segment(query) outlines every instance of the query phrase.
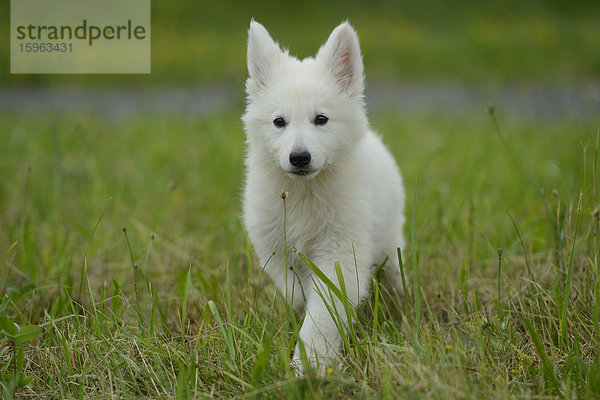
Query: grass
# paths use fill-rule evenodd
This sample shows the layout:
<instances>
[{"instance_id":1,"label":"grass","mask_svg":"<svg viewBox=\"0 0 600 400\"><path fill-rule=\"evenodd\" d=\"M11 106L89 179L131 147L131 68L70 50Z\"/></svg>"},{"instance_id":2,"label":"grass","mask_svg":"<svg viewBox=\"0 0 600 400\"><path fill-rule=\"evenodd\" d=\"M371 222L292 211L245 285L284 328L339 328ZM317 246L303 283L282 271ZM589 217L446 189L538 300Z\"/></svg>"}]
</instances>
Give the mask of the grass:
<instances>
[{"instance_id":1,"label":"grass","mask_svg":"<svg viewBox=\"0 0 600 400\"><path fill-rule=\"evenodd\" d=\"M324 373L296 379L289 365L299 325L257 262L239 221L244 139L238 111L199 119L168 115L146 115L113 121L86 115L37 116L27 119L3 115L0 119L0 291L0 388L3 398L399 398L598 398L600 394L600 300L597 121L525 121L509 118L496 109L497 132L490 115L416 115L401 119L392 114L372 114L370 123L381 132L403 170L407 192L407 235L411 242L403 264L405 274L415 274L418 289L409 284L405 299L395 299L375 280L373 294L356 313L357 324L345 340L343 364ZM497 250L502 247L501 270Z\"/></svg>"}]
</instances>

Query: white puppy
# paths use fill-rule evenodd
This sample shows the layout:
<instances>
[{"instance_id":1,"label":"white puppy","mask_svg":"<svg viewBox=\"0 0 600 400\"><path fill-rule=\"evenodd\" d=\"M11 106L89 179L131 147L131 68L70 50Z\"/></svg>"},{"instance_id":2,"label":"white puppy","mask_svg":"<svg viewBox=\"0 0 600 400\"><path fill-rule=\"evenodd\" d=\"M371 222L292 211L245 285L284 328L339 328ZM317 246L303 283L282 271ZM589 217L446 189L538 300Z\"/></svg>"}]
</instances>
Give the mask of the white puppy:
<instances>
[{"instance_id":1,"label":"white puppy","mask_svg":"<svg viewBox=\"0 0 600 400\"><path fill-rule=\"evenodd\" d=\"M342 340L331 311L335 307L343 323L348 322L341 302L298 256L297 252L304 254L335 284L339 285L334 263L339 260L349 302L356 307L368 293L375 266L387 259L385 272L393 287L401 292L401 281L398 264L397 248L403 248L404 194L401 176L394 160L378 136L369 129L363 98L363 64L357 35L349 23L345 22L335 28L316 56L300 60L281 50L261 24L252 20L249 31L247 59L249 77L246 83L247 105L243 120L247 136L247 171L243 209L245 226L257 254L267 273L294 309L306 313L299 335L311 365L319 362L321 366L336 359ZM296 346L293 365L300 360L300 347Z\"/></svg>"}]
</instances>

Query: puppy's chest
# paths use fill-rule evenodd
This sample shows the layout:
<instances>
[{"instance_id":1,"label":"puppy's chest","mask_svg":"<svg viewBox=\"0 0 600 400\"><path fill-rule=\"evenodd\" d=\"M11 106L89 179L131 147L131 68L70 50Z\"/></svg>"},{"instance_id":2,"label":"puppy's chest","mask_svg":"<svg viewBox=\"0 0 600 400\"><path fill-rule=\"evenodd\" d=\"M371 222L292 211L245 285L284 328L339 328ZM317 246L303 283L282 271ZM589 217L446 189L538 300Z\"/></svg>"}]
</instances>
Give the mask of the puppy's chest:
<instances>
[{"instance_id":1,"label":"puppy's chest","mask_svg":"<svg viewBox=\"0 0 600 400\"><path fill-rule=\"evenodd\" d=\"M279 248L283 248L286 243L288 248L306 252L313 247L319 247L319 243L325 242L335 229L337 214L335 207L331 204L325 204L315 201L309 201L302 199L298 201L287 199L285 205L282 203L281 209L276 213L271 212L264 216L265 223L263 227Z\"/></svg>"}]
</instances>

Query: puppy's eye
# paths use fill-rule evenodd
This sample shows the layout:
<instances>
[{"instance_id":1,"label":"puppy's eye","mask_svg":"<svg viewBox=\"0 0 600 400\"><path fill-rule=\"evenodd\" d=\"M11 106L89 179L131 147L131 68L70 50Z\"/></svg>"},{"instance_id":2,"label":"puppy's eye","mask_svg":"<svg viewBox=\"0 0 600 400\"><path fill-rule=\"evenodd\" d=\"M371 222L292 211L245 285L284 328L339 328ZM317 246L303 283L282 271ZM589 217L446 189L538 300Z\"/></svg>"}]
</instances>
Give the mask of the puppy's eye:
<instances>
[{"instance_id":1,"label":"puppy's eye","mask_svg":"<svg viewBox=\"0 0 600 400\"><path fill-rule=\"evenodd\" d=\"M314 121L315 125L323 125L327 123L329 118L324 115L321 114L317 116Z\"/></svg>"},{"instance_id":2,"label":"puppy's eye","mask_svg":"<svg viewBox=\"0 0 600 400\"><path fill-rule=\"evenodd\" d=\"M281 128L285 127L287 124L287 123L282 117L278 117L273 120L273 123L276 127Z\"/></svg>"}]
</instances>

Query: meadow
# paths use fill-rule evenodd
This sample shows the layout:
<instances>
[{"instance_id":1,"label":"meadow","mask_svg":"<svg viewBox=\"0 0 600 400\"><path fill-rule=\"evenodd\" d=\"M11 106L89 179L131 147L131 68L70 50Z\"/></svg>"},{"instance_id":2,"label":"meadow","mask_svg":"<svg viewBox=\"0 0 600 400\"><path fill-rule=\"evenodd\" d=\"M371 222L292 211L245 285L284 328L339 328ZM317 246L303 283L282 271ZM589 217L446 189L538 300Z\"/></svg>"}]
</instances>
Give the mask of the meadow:
<instances>
[{"instance_id":1,"label":"meadow","mask_svg":"<svg viewBox=\"0 0 600 400\"><path fill-rule=\"evenodd\" d=\"M583 87L596 81L600 73L598 2L460 2L446 5L436 2L289 2L275 8L270 2L208 4L184 0L175 3L152 2L152 75L8 75L9 52L0 51L0 99L9 104L2 88L83 87L87 90L184 88L217 85L240 88L228 109L201 115L178 111L109 113L80 111L0 110L0 399L145 399L234 398L535 399L600 399L600 222L599 119L588 110L580 116L557 113L538 119L483 102L479 108L449 112L424 105L407 113L385 106L370 111L369 119L395 157L404 176L407 198L403 272L412 279L403 298L391 296L376 275L372 283L373 293L358 310L344 342L342 362L324 372L296 377L289 365L301 317L290 310L264 274L241 225L240 210L243 179L244 135L241 121L246 31L251 16L264 23L276 38L299 56L312 55L334 26L348 17L359 33L369 83L384 85L423 83L507 87L561 85ZM0 13L0 26L8 26L8 12ZM8 34L0 37L0 50L8 48Z\"/></svg>"},{"instance_id":2,"label":"meadow","mask_svg":"<svg viewBox=\"0 0 600 400\"><path fill-rule=\"evenodd\" d=\"M403 170L408 196L406 233L411 242L404 258L405 273L418 275L405 298L391 297L376 279L372 284L375 292L359 310L356 325L345 346L343 363L325 373L296 378L288 365L297 332L297 319L262 272L240 223L240 197L243 172L244 137L238 114L228 113L201 118L158 115L107 122L91 115L22 118L3 116L0 195L2 312L1 381L4 398L281 398L537 398L597 398L600 393L600 297L597 144L597 124L579 121L530 122L482 111L480 115L445 116L424 114L407 118L384 112L370 116L372 125L381 133ZM497 248L502 248L500 269Z\"/></svg>"}]
</instances>

